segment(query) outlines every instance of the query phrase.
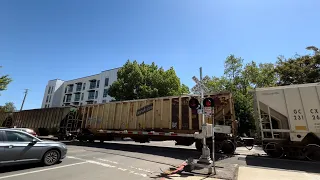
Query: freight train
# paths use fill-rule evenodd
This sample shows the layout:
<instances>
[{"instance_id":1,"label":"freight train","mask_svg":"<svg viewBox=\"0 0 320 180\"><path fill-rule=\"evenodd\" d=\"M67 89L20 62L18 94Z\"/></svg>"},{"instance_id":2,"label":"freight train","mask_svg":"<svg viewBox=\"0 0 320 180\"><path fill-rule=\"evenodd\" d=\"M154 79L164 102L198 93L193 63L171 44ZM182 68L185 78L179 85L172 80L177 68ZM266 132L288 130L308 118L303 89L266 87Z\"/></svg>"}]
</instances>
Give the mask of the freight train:
<instances>
[{"instance_id":1,"label":"freight train","mask_svg":"<svg viewBox=\"0 0 320 180\"><path fill-rule=\"evenodd\" d=\"M252 91L254 95L254 107L257 121L256 126L260 133L260 138L262 141L264 151L270 156L278 158L282 157L286 157L298 159L306 159L320 161L320 83L309 83L311 84L306 84L283 86L267 88L259 88Z\"/></svg>"},{"instance_id":2,"label":"freight train","mask_svg":"<svg viewBox=\"0 0 320 180\"><path fill-rule=\"evenodd\" d=\"M204 95L213 99L215 104L213 117L206 117L205 119L209 126L202 126L202 121L201 117L196 110L189 108L189 101L192 97L200 99L200 96L188 95L156 98L114 102L99 104L88 105L76 108L64 107L28 110L11 113L4 113L0 114L0 124L5 127L25 127L32 128L37 131L40 136L51 134L55 134L60 137L64 137L65 133L75 133L79 141L93 141L98 140L102 142L112 140L116 137L124 138L129 137L134 141L142 143L152 141L175 140L177 145L184 145L188 146L195 143L197 150L201 151L202 147L202 143L201 138L206 137L209 148L212 148L212 121L215 125L215 150L224 153L234 153L236 148L235 139L237 132L237 124L235 118L233 98L231 93L227 92L221 92Z\"/></svg>"}]
</instances>

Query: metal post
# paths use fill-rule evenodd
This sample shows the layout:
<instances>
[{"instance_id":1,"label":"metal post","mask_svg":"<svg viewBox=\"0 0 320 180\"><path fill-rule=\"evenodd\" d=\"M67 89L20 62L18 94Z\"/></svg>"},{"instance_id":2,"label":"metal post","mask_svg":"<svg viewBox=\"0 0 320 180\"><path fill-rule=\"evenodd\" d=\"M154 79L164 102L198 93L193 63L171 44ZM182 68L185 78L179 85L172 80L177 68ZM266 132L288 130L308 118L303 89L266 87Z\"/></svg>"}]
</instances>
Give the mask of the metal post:
<instances>
[{"instance_id":1,"label":"metal post","mask_svg":"<svg viewBox=\"0 0 320 180\"><path fill-rule=\"evenodd\" d=\"M204 97L204 91L202 86L200 86L201 88L201 103L203 101ZM202 117L201 115L202 120L202 124L205 125L206 124L205 120L205 116L203 112L202 113ZM202 77L202 67L200 67L200 81L201 83L203 78ZM206 145L206 138L203 138L203 147L207 146ZM203 110L203 106L202 104L202 108Z\"/></svg>"},{"instance_id":2,"label":"metal post","mask_svg":"<svg viewBox=\"0 0 320 180\"><path fill-rule=\"evenodd\" d=\"M213 174L216 175L215 159L215 136L214 131L215 133L214 129L215 125L214 127L214 120L215 122L214 115L215 111L214 113L214 106L212 109L213 114L212 112L212 134L213 132L212 137L212 162Z\"/></svg>"},{"instance_id":3,"label":"metal post","mask_svg":"<svg viewBox=\"0 0 320 180\"><path fill-rule=\"evenodd\" d=\"M198 163L210 165L209 170L209 174L211 171L211 165L212 161L210 157L210 150L206 144L206 137L203 138L203 143L202 154L198 162ZM207 125L207 123L205 121L205 116L203 110L204 107L202 103L202 127ZM201 94L201 102L203 102L204 96L204 89L201 84L200 86ZM202 67L200 67L200 82L202 82Z\"/></svg>"}]
</instances>

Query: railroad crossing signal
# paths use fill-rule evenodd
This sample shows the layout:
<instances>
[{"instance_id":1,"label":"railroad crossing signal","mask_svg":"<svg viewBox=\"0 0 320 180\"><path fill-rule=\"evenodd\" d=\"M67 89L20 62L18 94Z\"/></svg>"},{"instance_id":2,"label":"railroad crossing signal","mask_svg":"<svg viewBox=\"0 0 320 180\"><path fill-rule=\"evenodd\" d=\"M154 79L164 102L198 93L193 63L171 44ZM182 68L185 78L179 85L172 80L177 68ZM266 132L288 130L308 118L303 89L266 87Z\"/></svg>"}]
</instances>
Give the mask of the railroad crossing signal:
<instances>
[{"instance_id":1,"label":"railroad crossing signal","mask_svg":"<svg viewBox=\"0 0 320 180\"><path fill-rule=\"evenodd\" d=\"M209 90L197 77L193 76L192 78L196 84L196 89L200 91L202 89L206 92L210 91Z\"/></svg>"},{"instance_id":2,"label":"railroad crossing signal","mask_svg":"<svg viewBox=\"0 0 320 180\"><path fill-rule=\"evenodd\" d=\"M189 101L189 107L192 109L198 109L200 105L199 101L195 98L191 98Z\"/></svg>"},{"instance_id":3,"label":"railroad crossing signal","mask_svg":"<svg viewBox=\"0 0 320 180\"><path fill-rule=\"evenodd\" d=\"M205 98L203 101L203 106L206 107L214 107L214 100L211 98Z\"/></svg>"}]
</instances>

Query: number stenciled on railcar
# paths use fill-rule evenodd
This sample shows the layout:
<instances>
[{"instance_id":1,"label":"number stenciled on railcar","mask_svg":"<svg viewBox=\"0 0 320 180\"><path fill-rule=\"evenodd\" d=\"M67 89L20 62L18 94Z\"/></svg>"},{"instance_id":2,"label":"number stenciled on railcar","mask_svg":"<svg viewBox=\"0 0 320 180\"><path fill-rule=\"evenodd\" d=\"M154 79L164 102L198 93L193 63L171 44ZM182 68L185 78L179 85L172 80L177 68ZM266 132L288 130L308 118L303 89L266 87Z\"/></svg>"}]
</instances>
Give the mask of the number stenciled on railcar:
<instances>
[{"instance_id":1,"label":"number stenciled on railcar","mask_svg":"<svg viewBox=\"0 0 320 180\"><path fill-rule=\"evenodd\" d=\"M315 120L320 120L320 116L318 115L312 115L312 119Z\"/></svg>"},{"instance_id":2,"label":"number stenciled on railcar","mask_svg":"<svg viewBox=\"0 0 320 180\"><path fill-rule=\"evenodd\" d=\"M310 113L312 114L312 119L315 120L320 120L319 111L318 109L310 109Z\"/></svg>"},{"instance_id":3,"label":"number stenciled on railcar","mask_svg":"<svg viewBox=\"0 0 320 180\"><path fill-rule=\"evenodd\" d=\"M301 109L294 109L293 112L295 115L293 116L294 118L294 120L303 120L304 118L304 117L301 112Z\"/></svg>"},{"instance_id":4,"label":"number stenciled on railcar","mask_svg":"<svg viewBox=\"0 0 320 180\"><path fill-rule=\"evenodd\" d=\"M294 114L302 114L301 111L301 109L297 109L299 110L295 109L293 110Z\"/></svg>"},{"instance_id":5,"label":"number stenciled on railcar","mask_svg":"<svg viewBox=\"0 0 320 180\"><path fill-rule=\"evenodd\" d=\"M310 109L310 113L313 114L318 114L318 109Z\"/></svg>"}]
</instances>

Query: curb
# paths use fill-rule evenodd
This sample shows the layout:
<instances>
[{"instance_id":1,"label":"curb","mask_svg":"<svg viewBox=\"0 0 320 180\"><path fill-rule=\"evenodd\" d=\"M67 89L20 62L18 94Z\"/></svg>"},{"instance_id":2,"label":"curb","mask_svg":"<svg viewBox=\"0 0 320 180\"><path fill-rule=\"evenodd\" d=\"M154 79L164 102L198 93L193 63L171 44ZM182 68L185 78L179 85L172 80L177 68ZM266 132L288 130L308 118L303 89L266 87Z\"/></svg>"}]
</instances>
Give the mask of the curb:
<instances>
[{"instance_id":1,"label":"curb","mask_svg":"<svg viewBox=\"0 0 320 180\"><path fill-rule=\"evenodd\" d=\"M239 165L237 165L235 171L234 175L233 180L237 180L238 179Z\"/></svg>"}]
</instances>

